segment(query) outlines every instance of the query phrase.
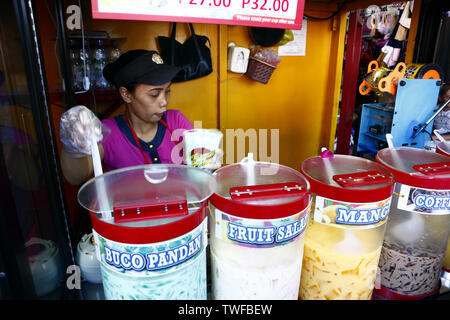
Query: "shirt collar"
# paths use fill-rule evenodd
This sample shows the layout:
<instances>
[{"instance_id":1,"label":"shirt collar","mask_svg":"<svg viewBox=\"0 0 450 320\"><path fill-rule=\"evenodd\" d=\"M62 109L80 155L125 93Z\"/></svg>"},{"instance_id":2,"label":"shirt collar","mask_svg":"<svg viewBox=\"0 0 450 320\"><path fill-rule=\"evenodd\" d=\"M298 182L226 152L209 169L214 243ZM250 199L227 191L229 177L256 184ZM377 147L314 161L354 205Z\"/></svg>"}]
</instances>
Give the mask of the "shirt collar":
<instances>
[{"instance_id":1,"label":"shirt collar","mask_svg":"<svg viewBox=\"0 0 450 320\"><path fill-rule=\"evenodd\" d=\"M153 145L154 149L155 148L159 147L163 140L165 134L166 128L161 122L158 122L158 125L156 134L152 141L144 141L139 138L139 142L145 151L149 151L149 145ZM119 115L115 117L116 123L121 131L134 146L138 147L135 140L132 132L125 119L123 115ZM164 113L162 118L166 123L166 116Z\"/></svg>"}]
</instances>

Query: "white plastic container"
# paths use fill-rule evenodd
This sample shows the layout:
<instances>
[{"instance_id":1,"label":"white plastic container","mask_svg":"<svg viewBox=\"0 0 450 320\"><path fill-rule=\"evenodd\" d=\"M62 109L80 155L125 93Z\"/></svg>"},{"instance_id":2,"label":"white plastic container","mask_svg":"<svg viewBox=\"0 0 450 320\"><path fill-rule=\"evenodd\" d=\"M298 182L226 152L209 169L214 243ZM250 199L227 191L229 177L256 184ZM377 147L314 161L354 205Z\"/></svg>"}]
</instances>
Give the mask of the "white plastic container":
<instances>
[{"instance_id":1,"label":"white plastic container","mask_svg":"<svg viewBox=\"0 0 450 320\"><path fill-rule=\"evenodd\" d=\"M219 130L211 129L191 129L183 132L183 153L185 158L184 160L186 165L201 168L203 168L206 164L215 163L217 159L216 150L219 148L223 134Z\"/></svg>"}]
</instances>

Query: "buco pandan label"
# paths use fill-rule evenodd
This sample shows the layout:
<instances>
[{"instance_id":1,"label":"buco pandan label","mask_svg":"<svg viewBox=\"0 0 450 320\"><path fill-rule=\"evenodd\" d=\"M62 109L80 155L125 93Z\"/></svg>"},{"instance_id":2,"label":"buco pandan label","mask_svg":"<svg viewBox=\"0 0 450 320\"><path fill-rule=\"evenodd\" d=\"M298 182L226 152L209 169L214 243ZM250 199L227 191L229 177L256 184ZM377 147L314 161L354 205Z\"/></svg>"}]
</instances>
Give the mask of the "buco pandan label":
<instances>
[{"instance_id":1,"label":"buco pandan label","mask_svg":"<svg viewBox=\"0 0 450 320\"><path fill-rule=\"evenodd\" d=\"M190 153L190 158L193 166L196 167L202 167L207 164L212 162L212 160L215 155L215 151L210 151L209 149L205 148L194 148Z\"/></svg>"},{"instance_id":2,"label":"buco pandan label","mask_svg":"<svg viewBox=\"0 0 450 320\"><path fill-rule=\"evenodd\" d=\"M391 197L382 201L367 203L352 203L339 201L326 198L316 195L313 220L317 222L329 224L348 225L361 225L359 226L374 225L384 223L387 219L388 215L390 211Z\"/></svg>"},{"instance_id":3,"label":"buco pandan label","mask_svg":"<svg viewBox=\"0 0 450 320\"><path fill-rule=\"evenodd\" d=\"M206 232L207 222L206 218L198 227L185 235L174 239L162 242L147 244L126 244L113 241L102 236L94 231L94 235L96 244L97 258L109 266L119 271L127 273L139 274L143 272L150 272L161 271L181 267L187 262L199 256L202 251L206 248L207 242Z\"/></svg>"},{"instance_id":4,"label":"buco pandan label","mask_svg":"<svg viewBox=\"0 0 450 320\"><path fill-rule=\"evenodd\" d=\"M450 190L438 190L418 188L406 185L401 185L398 195L399 198L397 204L398 209L426 214L450 214Z\"/></svg>"}]
</instances>

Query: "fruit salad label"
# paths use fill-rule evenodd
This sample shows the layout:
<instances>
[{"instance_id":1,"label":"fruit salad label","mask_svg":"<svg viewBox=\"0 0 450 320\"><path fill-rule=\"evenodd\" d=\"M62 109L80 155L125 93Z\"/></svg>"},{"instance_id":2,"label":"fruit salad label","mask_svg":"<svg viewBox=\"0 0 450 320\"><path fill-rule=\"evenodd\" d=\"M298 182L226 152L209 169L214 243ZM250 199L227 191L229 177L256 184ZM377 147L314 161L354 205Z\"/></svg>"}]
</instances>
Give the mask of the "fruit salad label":
<instances>
[{"instance_id":1,"label":"fruit salad label","mask_svg":"<svg viewBox=\"0 0 450 320\"><path fill-rule=\"evenodd\" d=\"M244 246L251 247L273 247L286 244L297 240L304 232L307 224L309 213L309 206L301 212L286 218L268 220L254 219L248 219L235 216L226 213L216 208L214 214L212 221L215 225L215 236L220 239Z\"/></svg>"}]
</instances>

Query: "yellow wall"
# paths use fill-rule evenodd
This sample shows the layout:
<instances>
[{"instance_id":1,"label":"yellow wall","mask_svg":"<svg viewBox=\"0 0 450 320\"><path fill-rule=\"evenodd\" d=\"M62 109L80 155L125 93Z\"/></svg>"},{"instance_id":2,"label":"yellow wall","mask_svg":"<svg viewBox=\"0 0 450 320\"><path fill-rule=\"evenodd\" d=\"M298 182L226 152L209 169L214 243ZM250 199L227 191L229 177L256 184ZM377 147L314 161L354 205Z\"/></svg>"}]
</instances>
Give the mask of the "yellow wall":
<instances>
[{"instance_id":1,"label":"yellow wall","mask_svg":"<svg viewBox=\"0 0 450 320\"><path fill-rule=\"evenodd\" d=\"M308 22L307 29L306 56L284 57L266 85L250 80L246 77L230 80L223 85L227 100L220 108L221 120L220 124L222 131L229 128L258 129L279 129L279 163L298 169L301 161L311 156L317 155L322 145L328 147L329 135L334 135L330 130L332 106L333 83L330 83L330 74L335 74L335 70L329 70L337 56L331 51L333 34L330 21L324 22ZM252 45L245 27L227 27L226 37L239 45L248 46ZM234 73L227 76L234 77Z\"/></svg>"}]
</instances>

